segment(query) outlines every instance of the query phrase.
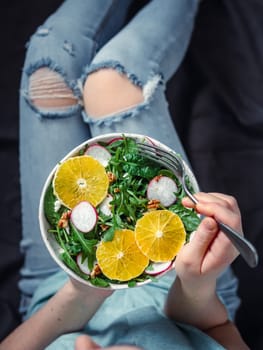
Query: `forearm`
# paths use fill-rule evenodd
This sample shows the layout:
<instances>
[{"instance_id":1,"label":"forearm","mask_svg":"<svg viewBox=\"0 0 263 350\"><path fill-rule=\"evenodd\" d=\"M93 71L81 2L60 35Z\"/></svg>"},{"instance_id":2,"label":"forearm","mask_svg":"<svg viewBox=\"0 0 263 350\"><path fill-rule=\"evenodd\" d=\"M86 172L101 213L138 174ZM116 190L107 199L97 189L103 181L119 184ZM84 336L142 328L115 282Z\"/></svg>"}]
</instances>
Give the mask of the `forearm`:
<instances>
[{"instance_id":1,"label":"forearm","mask_svg":"<svg viewBox=\"0 0 263 350\"><path fill-rule=\"evenodd\" d=\"M73 331L80 330L93 315L105 299L107 295L102 292L96 293L93 288L86 287L85 293L77 289L71 281L68 281L48 302L48 303L29 319L20 326L0 344L0 349L18 350L23 349L32 350L43 349L54 340L61 335Z\"/></svg>"},{"instance_id":2,"label":"forearm","mask_svg":"<svg viewBox=\"0 0 263 350\"><path fill-rule=\"evenodd\" d=\"M224 306L216 294L214 285L207 286L204 290L201 286L196 286L189 288L183 285L179 278L177 278L174 283L169 292L165 308L167 316L179 322L186 323L194 326L201 330L229 350L248 350L247 346L244 342L236 327L228 318L227 312Z\"/></svg>"},{"instance_id":3,"label":"forearm","mask_svg":"<svg viewBox=\"0 0 263 350\"><path fill-rule=\"evenodd\" d=\"M207 330L206 331L205 333L215 340L224 347L229 350L249 350L249 348L245 343L242 338L238 330L234 324L230 321L229 321L224 324L217 326Z\"/></svg>"}]
</instances>

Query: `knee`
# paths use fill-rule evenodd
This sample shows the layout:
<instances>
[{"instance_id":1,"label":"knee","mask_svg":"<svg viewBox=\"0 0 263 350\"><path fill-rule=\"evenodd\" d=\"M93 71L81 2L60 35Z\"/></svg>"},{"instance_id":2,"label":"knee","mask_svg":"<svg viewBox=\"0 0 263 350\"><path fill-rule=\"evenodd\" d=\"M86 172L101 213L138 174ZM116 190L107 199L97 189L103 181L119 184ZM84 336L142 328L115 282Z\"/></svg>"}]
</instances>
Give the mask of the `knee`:
<instances>
[{"instance_id":1,"label":"knee","mask_svg":"<svg viewBox=\"0 0 263 350\"><path fill-rule=\"evenodd\" d=\"M144 98L142 88L132 83L125 74L122 74L111 68L104 68L90 74L86 80L83 89L83 96L85 112L93 117L98 119L104 116L114 114L135 106L143 102Z\"/></svg>"},{"instance_id":2,"label":"knee","mask_svg":"<svg viewBox=\"0 0 263 350\"><path fill-rule=\"evenodd\" d=\"M72 90L66 83L62 75L55 71L47 67L41 67L31 74L29 78L29 87L28 92L29 98L31 102L35 107L39 109L54 110L62 110L69 107L76 105L78 102Z\"/></svg>"}]
</instances>

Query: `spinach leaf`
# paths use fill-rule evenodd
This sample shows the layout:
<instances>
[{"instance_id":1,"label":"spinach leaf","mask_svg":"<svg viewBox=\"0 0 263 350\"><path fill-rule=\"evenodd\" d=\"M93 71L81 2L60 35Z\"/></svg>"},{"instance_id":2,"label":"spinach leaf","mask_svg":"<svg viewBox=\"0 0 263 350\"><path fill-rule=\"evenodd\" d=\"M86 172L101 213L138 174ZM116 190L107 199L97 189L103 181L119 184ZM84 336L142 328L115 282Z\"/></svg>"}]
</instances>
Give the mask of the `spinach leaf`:
<instances>
[{"instance_id":1,"label":"spinach leaf","mask_svg":"<svg viewBox=\"0 0 263 350\"><path fill-rule=\"evenodd\" d=\"M55 201L57 200L53 192L52 182L51 182L47 189L47 190L44 197L44 213L47 220L50 224L52 226L56 226L60 218L60 214L57 212L55 212Z\"/></svg>"}]
</instances>

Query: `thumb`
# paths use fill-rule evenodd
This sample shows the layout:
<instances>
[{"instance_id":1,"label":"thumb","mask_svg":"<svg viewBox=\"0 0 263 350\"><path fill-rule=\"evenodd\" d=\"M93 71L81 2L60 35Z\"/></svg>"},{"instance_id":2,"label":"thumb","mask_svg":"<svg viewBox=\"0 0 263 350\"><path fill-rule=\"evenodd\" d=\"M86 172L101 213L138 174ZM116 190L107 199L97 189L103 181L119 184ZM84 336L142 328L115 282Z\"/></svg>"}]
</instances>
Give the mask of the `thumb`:
<instances>
[{"instance_id":1,"label":"thumb","mask_svg":"<svg viewBox=\"0 0 263 350\"><path fill-rule=\"evenodd\" d=\"M218 232L218 226L216 222L213 218L209 217L205 217L201 222L198 228L193 235L193 236L190 240L189 244L186 245L186 246L188 250L188 254L191 254L192 258L194 261L198 261L202 260L209 247L216 236Z\"/></svg>"}]
</instances>

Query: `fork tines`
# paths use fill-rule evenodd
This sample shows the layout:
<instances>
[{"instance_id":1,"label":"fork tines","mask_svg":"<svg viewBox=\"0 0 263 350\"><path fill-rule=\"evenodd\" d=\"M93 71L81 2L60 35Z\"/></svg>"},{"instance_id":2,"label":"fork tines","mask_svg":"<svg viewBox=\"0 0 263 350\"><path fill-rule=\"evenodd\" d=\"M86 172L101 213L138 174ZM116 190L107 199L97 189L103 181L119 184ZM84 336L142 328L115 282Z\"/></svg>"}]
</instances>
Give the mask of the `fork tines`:
<instances>
[{"instance_id":1,"label":"fork tines","mask_svg":"<svg viewBox=\"0 0 263 350\"><path fill-rule=\"evenodd\" d=\"M145 143L139 143L141 142L137 143L139 152L146 157L154 161L163 165L172 170L177 172L181 175L182 175L183 167L181 159L177 159L179 158L174 154L173 154L154 145L150 145Z\"/></svg>"}]
</instances>

